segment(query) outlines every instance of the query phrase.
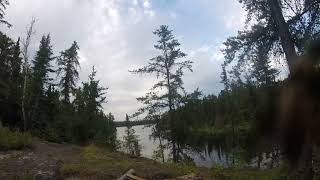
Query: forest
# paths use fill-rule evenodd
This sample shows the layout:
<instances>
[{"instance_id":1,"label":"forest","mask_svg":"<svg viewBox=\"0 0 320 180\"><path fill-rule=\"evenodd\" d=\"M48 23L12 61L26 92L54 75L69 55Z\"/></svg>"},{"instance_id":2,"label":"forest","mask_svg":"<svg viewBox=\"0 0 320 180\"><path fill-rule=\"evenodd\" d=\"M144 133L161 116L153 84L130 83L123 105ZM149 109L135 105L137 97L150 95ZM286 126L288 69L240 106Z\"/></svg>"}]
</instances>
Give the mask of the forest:
<instances>
[{"instance_id":1,"label":"forest","mask_svg":"<svg viewBox=\"0 0 320 180\"><path fill-rule=\"evenodd\" d=\"M150 139L159 142L151 157L161 163L195 167L190 151L200 152L204 150L217 152L219 159L225 159L221 169L253 169L259 171L275 170L281 172L271 179L286 177L301 179L316 179L320 177L317 141L304 134L312 125L288 125L296 134L290 136L278 130L281 119L283 94L288 95L295 92L290 89L291 82L304 82L296 85L305 86L311 93L312 104L316 108L319 102L316 85L320 80L317 70L320 48L320 0L238 0L246 12L245 29L239 29L237 34L224 40L222 52L224 56L220 76L223 89L218 93L204 94L200 88L194 87L194 91L188 92L184 86L184 73L193 73L194 60L189 60L188 54L183 51L183 44L171 26L161 25L152 32L155 39L153 49L159 54L145 61L145 66L128 70L131 76L147 75L158 80L148 90L144 96L136 97L141 107L132 114L124 114L125 121L118 122L112 113L102 107L112 95L107 92L110 87L103 87L96 74L109 72L98 72L94 65L86 79L80 79L81 66L79 54L81 46L76 40L64 49L58 49L59 53L55 53L50 33L44 34L38 43L38 48L34 53L30 47L34 40L36 19L32 19L27 26L25 34L17 39L12 38L0 31L0 151L18 150L32 148L33 139L60 144L73 144L81 146L93 144L113 152L121 151L134 157L142 156L143 148L134 126L141 125L151 128ZM298 104L298 108L289 112L297 114L290 114L290 119L307 119L308 116L294 111L309 112L299 104L306 102L298 99L306 95L299 91L297 96L290 96L293 100L286 100L287 104ZM7 0L0 0L0 26L11 29L12 23L6 19L6 8L12 4ZM301 76L295 65L302 58L313 59L312 65L305 66ZM117 136L117 129L121 126L125 127L123 140ZM298 166L291 166L301 154L306 156ZM320 116L316 113L310 116L312 122ZM309 154L305 151L306 145L311 144ZM316 72L302 80L305 74ZM280 62L284 63L282 67L274 66ZM310 130L312 136L316 138L317 134Z\"/></svg>"}]
</instances>

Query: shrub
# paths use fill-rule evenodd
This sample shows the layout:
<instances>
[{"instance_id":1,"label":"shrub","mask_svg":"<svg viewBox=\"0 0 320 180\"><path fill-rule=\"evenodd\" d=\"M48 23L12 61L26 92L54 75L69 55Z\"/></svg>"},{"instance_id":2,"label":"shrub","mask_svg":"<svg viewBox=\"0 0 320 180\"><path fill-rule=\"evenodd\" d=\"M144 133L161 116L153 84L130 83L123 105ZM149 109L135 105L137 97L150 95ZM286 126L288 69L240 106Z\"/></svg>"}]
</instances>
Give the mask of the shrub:
<instances>
[{"instance_id":1,"label":"shrub","mask_svg":"<svg viewBox=\"0 0 320 180\"><path fill-rule=\"evenodd\" d=\"M0 150L18 150L26 147L30 147L32 143L32 138L30 134L29 133L15 132L9 130L8 128L0 126Z\"/></svg>"}]
</instances>

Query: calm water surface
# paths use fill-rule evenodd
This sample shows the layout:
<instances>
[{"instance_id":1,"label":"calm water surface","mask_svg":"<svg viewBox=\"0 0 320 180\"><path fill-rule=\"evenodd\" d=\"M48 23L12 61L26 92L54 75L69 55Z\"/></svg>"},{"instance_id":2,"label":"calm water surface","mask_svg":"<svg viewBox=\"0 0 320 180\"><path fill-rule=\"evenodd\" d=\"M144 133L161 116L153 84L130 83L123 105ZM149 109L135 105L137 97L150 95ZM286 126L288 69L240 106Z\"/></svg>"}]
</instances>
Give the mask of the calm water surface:
<instances>
[{"instance_id":1,"label":"calm water surface","mask_svg":"<svg viewBox=\"0 0 320 180\"><path fill-rule=\"evenodd\" d=\"M184 150L185 153L190 157L191 157L197 166L212 167L215 165L221 165L225 166L227 165L226 158L223 158L219 159L217 151L213 149L209 153L208 150L209 149L207 146L199 152L192 150ZM133 127L137 135L139 136L140 142L142 146L142 153L141 151L142 156L148 158L152 158L153 152L158 147L159 143L159 141L153 141L153 139L150 139L151 129L153 128L149 127L146 127L142 125L143 126L135 126ZM125 127L118 127L117 130L117 136L119 140L123 140L124 133L125 129ZM167 159L170 152L166 150L165 155Z\"/></svg>"}]
</instances>

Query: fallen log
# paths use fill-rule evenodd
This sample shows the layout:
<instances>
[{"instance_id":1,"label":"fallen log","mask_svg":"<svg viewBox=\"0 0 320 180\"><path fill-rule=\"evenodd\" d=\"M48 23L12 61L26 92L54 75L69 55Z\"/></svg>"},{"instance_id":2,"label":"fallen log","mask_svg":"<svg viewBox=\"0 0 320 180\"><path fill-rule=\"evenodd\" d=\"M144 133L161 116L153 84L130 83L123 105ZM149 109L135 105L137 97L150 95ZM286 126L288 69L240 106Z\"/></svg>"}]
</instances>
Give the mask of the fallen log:
<instances>
[{"instance_id":1,"label":"fallen log","mask_svg":"<svg viewBox=\"0 0 320 180\"><path fill-rule=\"evenodd\" d=\"M120 180L146 180L146 179L139 177L133 174L136 172L132 169L131 169L128 171L123 175L119 178L117 179Z\"/></svg>"}]
</instances>

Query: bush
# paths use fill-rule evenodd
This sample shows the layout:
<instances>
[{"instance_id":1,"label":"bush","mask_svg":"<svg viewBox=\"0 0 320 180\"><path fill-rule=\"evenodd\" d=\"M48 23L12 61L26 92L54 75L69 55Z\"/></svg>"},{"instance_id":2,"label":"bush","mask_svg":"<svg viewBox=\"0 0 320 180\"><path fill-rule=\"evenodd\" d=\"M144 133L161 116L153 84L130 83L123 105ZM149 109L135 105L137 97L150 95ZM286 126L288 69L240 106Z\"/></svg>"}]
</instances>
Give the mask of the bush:
<instances>
[{"instance_id":1,"label":"bush","mask_svg":"<svg viewBox=\"0 0 320 180\"><path fill-rule=\"evenodd\" d=\"M30 134L29 133L15 132L10 131L8 128L0 126L0 150L19 150L26 147L30 147L32 143L32 138Z\"/></svg>"}]
</instances>

